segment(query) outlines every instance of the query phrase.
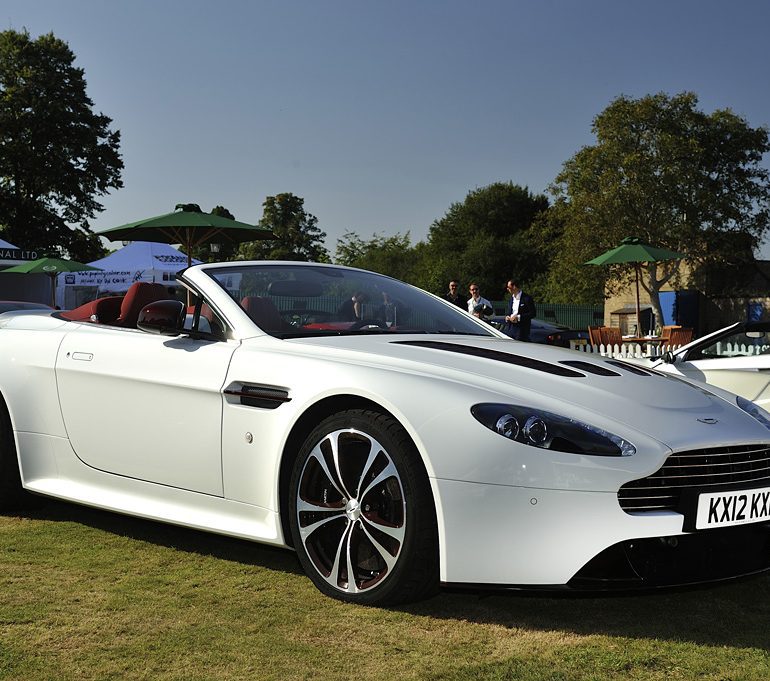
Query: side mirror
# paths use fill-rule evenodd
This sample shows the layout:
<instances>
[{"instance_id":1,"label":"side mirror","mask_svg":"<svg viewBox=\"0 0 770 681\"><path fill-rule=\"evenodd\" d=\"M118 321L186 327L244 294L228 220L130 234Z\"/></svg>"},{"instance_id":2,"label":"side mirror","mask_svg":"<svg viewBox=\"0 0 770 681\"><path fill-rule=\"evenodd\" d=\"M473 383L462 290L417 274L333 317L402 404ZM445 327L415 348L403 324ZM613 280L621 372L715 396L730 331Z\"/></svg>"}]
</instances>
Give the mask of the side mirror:
<instances>
[{"instance_id":1,"label":"side mirror","mask_svg":"<svg viewBox=\"0 0 770 681\"><path fill-rule=\"evenodd\" d=\"M675 362L674 354L671 350L667 350L664 354L662 358L664 363L671 364Z\"/></svg>"},{"instance_id":2,"label":"side mirror","mask_svg":"<svg viewBox=\"0 0 770 681\"><path fill-rule=\"evenodd\" d=\"M179 335L183 330L185 314L185 306L181 301L173 300L160 300L144 306L140 311L137 323L137 328L145 332L171 336Z\"/></svg>"}]
</instances>

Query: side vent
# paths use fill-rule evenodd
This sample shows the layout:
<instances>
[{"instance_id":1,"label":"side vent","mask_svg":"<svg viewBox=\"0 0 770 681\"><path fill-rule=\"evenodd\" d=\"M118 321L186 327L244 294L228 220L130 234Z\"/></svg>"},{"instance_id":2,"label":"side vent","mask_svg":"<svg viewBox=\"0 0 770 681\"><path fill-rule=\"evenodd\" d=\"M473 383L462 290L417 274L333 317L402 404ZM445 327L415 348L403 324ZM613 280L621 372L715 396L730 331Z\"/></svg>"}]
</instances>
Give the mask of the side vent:
<instances>
[{"instance_id":1,"label":"side vent","mask_svg":"<svg viewBox=\"0 0 770 681\"><path fill-rule=\"evenodd\" d=\"M599 365L580 360L564 360L559 363L590 373L601 376L611 376L618 377L622 375L615 371L611 370Z\"/></svg>"},{"instance_id":2,"label":"side vent","mask_svg":"<svg viewBox=\"0 0 770 681\"><path fill-rule=\"evenodd\" d=\"M270 386L262 386L236 383L230 385L223 391L229 402L246 406L267 409L274 409L291 400L287 390Z\"/></svg>"},{"instance_id":3,"label":"side vent","mask_svg":"<svg viewBox=\"0 0 770 681\"><path fill-rule=\"evenodd\" d=\"M642 376L652 376L653 373L645 370L635 365L626 362L615 360L607 360L606 363L614 366L618 368L626 371L635 375Z\"/></svg>"}]
</instances>

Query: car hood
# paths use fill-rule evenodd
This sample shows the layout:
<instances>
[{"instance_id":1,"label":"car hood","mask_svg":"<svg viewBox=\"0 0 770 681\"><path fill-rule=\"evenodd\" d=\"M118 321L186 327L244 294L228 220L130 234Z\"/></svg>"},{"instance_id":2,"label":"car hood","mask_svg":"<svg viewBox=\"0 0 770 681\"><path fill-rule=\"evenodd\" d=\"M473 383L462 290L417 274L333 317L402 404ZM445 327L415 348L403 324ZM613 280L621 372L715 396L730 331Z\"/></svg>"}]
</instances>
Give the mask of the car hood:
<instances>
[{"instance_id":1,"label":"car hood","mask_svg":"<svg viewBox=\"0 0 770 681\"><path fill-rule=\"evenodd\" d=\"M289 342L329 349L339 359L432 376L494 392L513 403L559 411L573 418L585 418L596 425L614 423L646 432L673 449L741 442L767 442L770 438L768 430L729 400L709 389L636 365L596 355L588 355L555 347L504 339L467 336L427 335L394 336L383 335L296 339Z\"/></svg>"}]
</instances>

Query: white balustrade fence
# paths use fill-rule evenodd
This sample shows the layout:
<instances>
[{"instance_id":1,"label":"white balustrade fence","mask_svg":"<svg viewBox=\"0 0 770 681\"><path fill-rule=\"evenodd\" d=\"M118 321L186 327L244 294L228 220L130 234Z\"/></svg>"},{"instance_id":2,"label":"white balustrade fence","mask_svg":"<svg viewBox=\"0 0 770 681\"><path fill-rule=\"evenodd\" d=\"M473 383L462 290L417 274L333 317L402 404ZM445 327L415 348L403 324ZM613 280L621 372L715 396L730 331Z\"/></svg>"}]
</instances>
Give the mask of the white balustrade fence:
<instances>
[{"instance_id":1,"label":"white balustrade fence","mask_svg":"<svg viewBox=\"0 0 770 681\"><path fill-rule=\"evenodd\" d=\"M572 340L570 344L570 349L580 352L600 354L601 356L619 359L650 358L655 358L661 356L670 350L674 351L683 346L679 345L664 345L653 343L625 343L618 345L603 345L579 344Z\"/></svg>"},{"instance_id":2,"label":"white balustrade fence","mask_svg":"<svg viewBox=\"0 0 770 681\"><path fill-rule=\"evenodd\" d=\"M623 343L619 345L600 345L582 344L578 341L570 341L570 349L586 353L595 353L603 356L621 359L646 358L654 358L662 356L665 352L678 350L682 345L675 345L652 343ZM746 343L733 343L720 341L707 348L703 352L704 357L741 357L761 355L770 353L770 345L764 343L760 344Z\"/></svg>"},{"instance_id":3,"label":"white balustrade fence","mask_svg":"<svg viewBox=\"0 0 770 681\"><path fill-rule=\"evenodd\" d=\"M709 351L709 355L721 357L746 356L754 356L770 353L770 345L764 344L751 344L723 342L715 343L713 352Z\"/></svg>"}]
</instances>

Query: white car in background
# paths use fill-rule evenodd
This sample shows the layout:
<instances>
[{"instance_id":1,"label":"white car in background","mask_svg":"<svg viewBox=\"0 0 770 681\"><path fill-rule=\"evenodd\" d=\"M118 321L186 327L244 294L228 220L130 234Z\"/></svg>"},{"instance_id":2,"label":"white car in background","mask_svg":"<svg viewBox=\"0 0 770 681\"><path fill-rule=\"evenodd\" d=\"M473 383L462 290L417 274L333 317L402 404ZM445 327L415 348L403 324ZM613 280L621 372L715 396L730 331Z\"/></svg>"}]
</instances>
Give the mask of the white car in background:
<instances>
[{"instance_id":1,"label":"white car in background","mask_svg":"<svg viewBox=\"0 0 770 681\"><path fill-rule=\"evenodd\" d=\"M770 322L738 322L696 340L677 350L644 364L657 370L719 387L749 400L766 409L770 406Z\"/></svg>"},{"instance_id":2,"label":"white car in background","mask_svg":"<svg viewBox=\"0 0 770 681\"><path fill-rule=\"evenodd\" d=\"M30 493L294 549L307 575L324 594L358 604L391 604L431 596L441 585L586 591L640 589L723 580L770 570L770 414L741 398L619 361L540 344L516 342L446 301L397 280L353 268L297 262L236 262L192 266L176 279L186 289L184 303L159 284L136 282L124 297L106 296L67 312L11 312L0 315L0 507L20 505Z\"/></svg>"}]
</instances>

